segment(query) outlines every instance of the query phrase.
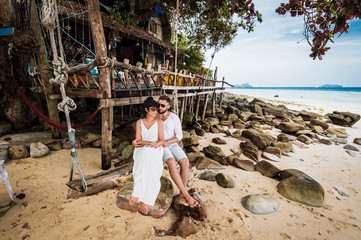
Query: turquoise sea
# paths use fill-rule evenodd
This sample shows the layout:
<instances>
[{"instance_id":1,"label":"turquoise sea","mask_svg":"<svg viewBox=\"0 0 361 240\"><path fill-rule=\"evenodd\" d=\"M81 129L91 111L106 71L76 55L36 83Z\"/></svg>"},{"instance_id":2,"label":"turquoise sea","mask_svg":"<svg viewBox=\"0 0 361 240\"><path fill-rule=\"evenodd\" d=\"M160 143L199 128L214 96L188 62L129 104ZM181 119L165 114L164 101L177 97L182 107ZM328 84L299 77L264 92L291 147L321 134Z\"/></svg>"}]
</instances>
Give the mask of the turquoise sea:
<instances>
[{"instance_id":1,"label":"turquoise sea","mask_svg":"<svg viewBox=\"0 0 361 240\"><path fill-rule=\"evenodd\" d=\"M263 98L272 100L276 100L299 104L321 107L329 110L348 111L361 114L361 87L353 88L349 87L337 88L326 88L304 87L254 87L252 88L226 88L226 91L231 93ZM278 95L278 97L274 96Z\"/></svg>"}]
</instances>

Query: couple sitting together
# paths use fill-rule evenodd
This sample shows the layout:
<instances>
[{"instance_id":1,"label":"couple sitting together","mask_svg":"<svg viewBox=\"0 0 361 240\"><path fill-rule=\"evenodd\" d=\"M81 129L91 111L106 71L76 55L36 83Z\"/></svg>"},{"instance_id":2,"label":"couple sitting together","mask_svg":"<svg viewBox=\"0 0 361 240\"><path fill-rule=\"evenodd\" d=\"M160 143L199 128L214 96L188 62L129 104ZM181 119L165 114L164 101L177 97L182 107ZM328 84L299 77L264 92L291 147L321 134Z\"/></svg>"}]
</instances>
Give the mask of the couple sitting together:
<instances>
[{"instance_id":1,"label":"couple sitting together","mask_svg":"<svg viewBox=\"0 0 361 240\"><path fill-rule=\"evenodd\" d=\"M182 139L182 130L180 120L178 116L170 111L170 98L166 96L160 96L157 103L152 97L148 97L143 106L146 114L145 118L138 120L136 124L136 138L132 142L135 147L133 157L134 161L133 172L134 183L133 192L128 203L132 205L140 202L139 212L146 215L148 212L148 205L154 205L161 187L160 179L163 169L163 161L167 164L172 178L180 191L180 196L179 203L191 207L195 207L198 203L195 199L190 196L186 189L188 178L189 160L184 152L177 143ZM177 171L176 160L181 168L180 173Z\"/></svg>"}]
</instances>

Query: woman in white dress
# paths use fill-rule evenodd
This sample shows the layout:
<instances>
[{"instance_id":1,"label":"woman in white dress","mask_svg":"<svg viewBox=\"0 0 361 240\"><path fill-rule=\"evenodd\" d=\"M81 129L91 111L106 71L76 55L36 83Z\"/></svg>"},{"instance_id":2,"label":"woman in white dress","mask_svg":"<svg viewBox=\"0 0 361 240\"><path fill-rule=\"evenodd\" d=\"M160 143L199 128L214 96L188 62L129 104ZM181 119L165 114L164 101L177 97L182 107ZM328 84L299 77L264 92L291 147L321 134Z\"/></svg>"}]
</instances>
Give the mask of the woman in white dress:
<instances>
[{"instance_id":1,"label":"woman in white dress","mask_svg":"<svg viewBox=\"0 0 361 240\"><path fill-rule=\"evenodd\" d=\"M145 215L148 214L148 205L154 205L161 187L160 179L163 169L163 149L162 145L164 141L164 132L162 120L157 119L159 105L152 97L148 97L143 106L146 113L146 117L137 121L136 126L136 138L133 142L135 142L142 147L136 147L134 151L133 158L134 159L133 174L134 181L133 192L128 203L132 205L135 204L139 201L140 203L139 212Z\"/></svg>"}]
</instances>

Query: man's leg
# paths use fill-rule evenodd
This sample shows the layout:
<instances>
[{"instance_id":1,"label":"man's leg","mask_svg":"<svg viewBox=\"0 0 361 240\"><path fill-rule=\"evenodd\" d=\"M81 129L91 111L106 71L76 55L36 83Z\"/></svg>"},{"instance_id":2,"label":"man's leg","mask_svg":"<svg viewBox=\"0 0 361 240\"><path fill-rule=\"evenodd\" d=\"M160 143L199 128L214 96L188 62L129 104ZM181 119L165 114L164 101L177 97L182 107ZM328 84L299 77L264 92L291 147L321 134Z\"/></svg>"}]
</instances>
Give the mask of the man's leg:
<instances>
[{"instance_id":1,"label":"man's leg","mask_svg":"<svg viewBox=\"0 0 361 240\"><path fill-rule=\"evenodd\" d=\"M179 173L177 169L175 159L173 158L169 158L166 162L166 163L168 166L170 174L173 180L179 189L180 191L180 203L185 205L189 205L188 204L192 207L196 206L197 205L197 201L191 197L187 191L180 174ZM182 200L184 199L185 201Z\"/></svg>"},{"instance_id":2,"label":"man's leg","mask_svg":"<svg viewBox=\"0 0 361 240\"><path fill-rule=\"evenodd\" d=\"M187 188L188 181L189 167L189 160L187 158L183 158L178 161L180 162L178 162L181 168L180 173L183 184L184 184L185 188Z\"/></svg>"}]
</instances>

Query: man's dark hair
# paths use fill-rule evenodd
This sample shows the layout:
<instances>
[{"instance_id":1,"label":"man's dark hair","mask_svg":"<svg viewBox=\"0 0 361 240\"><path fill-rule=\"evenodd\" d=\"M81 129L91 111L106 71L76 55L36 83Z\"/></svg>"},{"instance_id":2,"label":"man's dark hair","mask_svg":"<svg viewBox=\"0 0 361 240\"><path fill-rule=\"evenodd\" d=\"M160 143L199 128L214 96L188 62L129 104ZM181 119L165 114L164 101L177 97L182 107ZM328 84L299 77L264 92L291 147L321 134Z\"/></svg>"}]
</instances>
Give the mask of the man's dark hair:
<instances>
[{"instance_id":1,"label":"man's dark hair","mask_svg":"<svg viewBox=\"0 0 361 240\"><path fill-rule=\"evenodd\" d=\"M164 100L168 102L169 105L171 103L171 99L167 96L165 95L163 95L159 97L159 100Z\"/></svg>"}]
</instances>

